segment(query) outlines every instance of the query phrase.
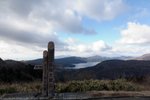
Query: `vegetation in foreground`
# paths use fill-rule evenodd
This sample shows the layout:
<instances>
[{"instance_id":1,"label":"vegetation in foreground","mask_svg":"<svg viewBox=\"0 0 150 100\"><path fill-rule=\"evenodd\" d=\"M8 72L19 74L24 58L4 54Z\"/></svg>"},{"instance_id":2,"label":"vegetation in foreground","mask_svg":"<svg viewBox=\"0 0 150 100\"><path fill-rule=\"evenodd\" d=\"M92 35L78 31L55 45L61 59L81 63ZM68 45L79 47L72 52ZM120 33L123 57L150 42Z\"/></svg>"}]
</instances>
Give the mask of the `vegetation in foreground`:
<instances>
[{"instance_id":1,"label":"vegetation in foreground","mask_svg":"<svg viewBox=\"0 0 150 100\"><path fill-rule=\"evenodd\" d=\"M95 91L101 91L105 90L110 91L139 91L144 89L143 87L132 82L128 82L127 80L123 79L119 79L115 80L92 80L76 81L71 81L64 83L57 83L56 86L56 92L60 93L63 92L78 92ZM41 90L41 82L37 81L33 82L25 83L14 83L10 84L6 83L1 83L0 86L0 95L7 93L23 93L38 92L38 94Z\"/></svg>"},{"instance_id":2,"label":"vegetation in foreground","mask_svg":"<svg viewBox=\"0 0 150 100\"><path fill-rule=\"evenodd\" d=\"M79 92L94 91L100 91L104 90L113 91L137 91L141 90L140 86L137 85L133 83L129 82L125 81L127 80L121 79L117 79L119 80L92 80L76 81L72 81L65 83L58 83L56 86L56 91L59 92Z\"/></svg>"}]
</instances>

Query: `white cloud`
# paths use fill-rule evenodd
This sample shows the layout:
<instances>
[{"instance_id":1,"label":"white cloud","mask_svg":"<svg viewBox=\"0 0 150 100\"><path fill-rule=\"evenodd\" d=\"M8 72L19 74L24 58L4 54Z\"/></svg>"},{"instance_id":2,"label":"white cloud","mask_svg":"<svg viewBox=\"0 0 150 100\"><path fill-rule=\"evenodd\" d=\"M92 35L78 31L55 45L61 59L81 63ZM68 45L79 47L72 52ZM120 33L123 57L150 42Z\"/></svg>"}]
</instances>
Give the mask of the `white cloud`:
<instances>
[{"instance_id":1,"label":"white cloud","mask_svg":"<svg viewBox=\"0 0 150 100\"><path fill-rule=\"evenodd\" d=\"M115 44L112 48L108 53L109 53L113 56L124 56L122 55L127 56L140 56L144 54L150 53L150 46L146 45L147 46L143 45L135 45L131 44L133 45L125 44Z\"/></svg>"},{"instance_id":2,"label":"white cloud","mask_svg":"<svg viewBox=\"0 0 150 100\"><path fill-rule=\"evenodd\" d=\"M34 29L34 31L43 33L57 31L63 31L69 33L77 33L92 34L96 33L93 29L89 28L90 29L85 28L82 24L82 20L83 16L86 16L92 18L96 20L104 20L111 19L117 16L122 10L124 6L123 1L121 0L104 0L106 1L100 0L95 0L93 3L93 0L88 0L84 1L78 0L77 1L69 0L71 1L65 0L58 1L54 0L24 0L4 0L6 1L1 1L0 6L1 7L0 12L0 19L7 22L7 19L11 24L13 26L17 26L18 29L23 29L25 30Z\"/></svg>"},{"instance_id":3,"label":"white cloud","mask_svg":"<svg viewBox=\"0 0 150 100\"><path fill-rule=\"evenodd\" d=\"M138 45L150 43L150 26L148 25L138 23L130 22L129 22L126 29L123 29L121 32L121 36L122 36L120 40L119 39L119 43L123 44L127 44L131 45L132 44L136 44Z\"/></svg>"},{"instance_id":4,"label":"white cloud","mask_svg":"<svg viewBox=\"0 0 150 100\"><path fill-rule=\"evenodd\" d=\"M110 47L102 41L98 41L94 43L88 44L76 43L76 40L70 39L70 43L74 43L74 46L62 41L60 35L61 33L84 34L84 35L91 34L95 34L96 32L92 27L88 28L84 27L83 22L83 18L86 17L96 20L100 20L100 21L113 19L117 16L123 11L125 6L122 0L95 0L93 3L93 0L75 0L77 1L71 0L59 0L61 1L55 0L1 0L0 3L0 39L1 44L0 48L4 49L0 51L0 57L5 57L7 53L10 55L11 51L16 51L12 55L7 58L15 58L15 55L17 55L17 59L27 55L34 57L38 54L37 53L41 54L41 50L45 49L47 46L48 41L54 41L56 45L56 51L60 54L65 52L65 50L73 51L73 54L79 53L79 54L84 52L88 53L88 51L98 53L105 50L106 49ZM22 50L25 50L25 53L22 55ZM4 50L7 49L11 48L10 50L6 51Z\"/></svg>"},{"instance_id":5,"label":"white cloud","mask_svg":"<svg viewBox=\"0 0 150 100\"><path fill-rule=\"evenodd\" d=\"M93 43L92 44L92 48L91 48L93 52L96 52L103 51L111 48L104 42L105 41L100 40L98 41L97 41Z\"/></svg>"},{"instance_id":6,"label":"white cloud","mask_svg":"<svg viewBox=\"0 0 150 100\"><path fill-rule=\"evenodd\" d=\"M69 37L64 41L68 44L70 44L74 45L80 40L70 37Z\"/></svg>"},{"instance_id":7,"label":"white cloud","mask_svg":"<svg viewBox=\"0 0 150 100\"><path fill-rule=\"evenodd\" d=\"M35 47L33 50L33 48L29 48L14 44L8 43L7 43L4 41L0 41L0 50L1 48L0 53L0 57L3 59L10 59L23 60L27 60L39 57L42 57L42 51L44 50L41 50L41 49L37 47L35 51Z\"/></svg>"},{"instance_id":8,"label":"white cloud","mask_svg":"<svg viewBox=\"0 0 150 100\"><path fill-rule=\"evenodd\" d=\"M120 29L120 32L121 36L119 40L117 40L115 44L113 44L112 49L113 50L109 51L115 55L124 55L139 56L143 54L149 53L150 51L150 46L148 45L150 42L150 26L145 24L141 24L136 22L128 22L127 25L127 27L122 29L121 31Z\"/></svg>"},{"instance_id":9,"label":"white cloud","mask_svg":"<svg viewBox=\"0 0 150 100\"><path fill-rule=\"evenodd\" d=\"M0 38L4 40L3 38L10 40L13 40L17 42L26 43L34 42L36 45L40 43L41 44L37 46L43 46L43 44L45 44L50 40L57 42L55 43L63 44L61 40L60 41L57 34L57 36L53 33L58 32L77 33L91 34L96 33L95 31L91 29L87 29L82 26L82 18L79 16L75 14L75 10L74 12L71 7L67 1L63 0L62 3L59 2L55 0L50 0L52 1L46 0L31 0L33 1L28 0L24 1L25 0L6 0L0 2Z\"/></svg>"},{"instance_id":10,"label":"white cloud","mask_svg":"<svg viewBox=\"0 0 150 100\"><path fill-rule=\"evenodd\" d=\"M68 40L72 42L66 42L68 43L67 47L66 45L67 53L68 51L70 55L78 56L77 55L83 56L98 55L102 54L102 55L109 50L111 50L111 47L103 41L101 40L95 41L91 43L81 43L81 42L76 40L76 39L69 38Z\"/></svg>"},{"instance_id":11,"label":"white cloud","mask_svg":"<svg viewBox=\"0 0 150 100\"><path fill-rule=\"evenodd\" d=\"M96 20L100 21L105 20L110 20L114 18L124 11L126 7L126 6L123 1L124 0L93 0L95 1L91 0L77 0L77 4L76 8L79 13L84 16L88 16L88 17L93 19Z\"/></svg>"},{"instance_id":12,"label":"white cloud","mask_svg":"<svg viewBox=\"0 0 150 100\"><path fill-rule=\"evenodd\" d=\"M41 49L46 47L48 42L49 41L53 41L55 42L57 46L56 47L58 51L65 45L63 41L60 40L59 35L55 34L55 26L52 22L47 20L43 17L39 18L38 15L37 17L34 11L37 10L38 12L38 7L40 8L46 9L43 4L43 3L47 2L45 0L45 2L41 0L32 0L34 1L26 0L27 1L21 0L16 0L12 1L10 0L6 0L4 1L0 1L0 8L1 6L0 13L0 39L4 41L6 42L4 43L11 43L11 45L13 45L17 47L16 45L19 45L26 48L30 48L29 47L33 49L33 48L40 47ZM45 14L47 13L49 12L45 12Z\"/></svg>"}]
</instances>

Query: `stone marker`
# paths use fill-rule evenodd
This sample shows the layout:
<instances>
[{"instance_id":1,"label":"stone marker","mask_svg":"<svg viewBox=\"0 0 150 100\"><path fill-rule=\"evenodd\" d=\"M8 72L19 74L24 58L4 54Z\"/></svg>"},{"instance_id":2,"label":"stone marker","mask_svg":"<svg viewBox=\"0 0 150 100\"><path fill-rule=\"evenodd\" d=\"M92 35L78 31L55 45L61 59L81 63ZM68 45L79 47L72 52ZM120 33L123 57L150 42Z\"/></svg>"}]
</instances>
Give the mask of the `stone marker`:
<instances>
[{"instance_id":1,"label":"stone marker","mask_svg":"<svg viewBox=\"0 0 150 100\"><path fill-rule=\"evenodd\" d=\"M49 42L48 45L48 95L49 97L54 96L55 83L54 85L55 82L54 81L54 43L53 42Z\"/></svg>"},{"instance_id":2,"label":"stone marker","mask_svg":"<svg viewBox=\"0 0 150 100\"><path fill-rule=\"evenodd\" d=\"M48 45L48 51L45 50L43 53L43 65L37 65L33 68L36 69L41 69L43 70L42 85L42 94L43 96L54 97L55 84L54 73L54 51L55 45L54 47L54 42L49 42Z\"/></svg>"},{"instance_id":3,"label":"stone marker","mask_svg":"<svg viewBox=\"0 0 150 100\"><path fill-rule=\"evenodd\" d=\"M47 89L48 85L48 72L47 74L48 66L48 61L47 63L48 56L48 52L45 50L43 53L43 74L42 81L43 79L42 84L42 95L44 96L48 96L48 87Z\"/></svg>"}]
</instances>

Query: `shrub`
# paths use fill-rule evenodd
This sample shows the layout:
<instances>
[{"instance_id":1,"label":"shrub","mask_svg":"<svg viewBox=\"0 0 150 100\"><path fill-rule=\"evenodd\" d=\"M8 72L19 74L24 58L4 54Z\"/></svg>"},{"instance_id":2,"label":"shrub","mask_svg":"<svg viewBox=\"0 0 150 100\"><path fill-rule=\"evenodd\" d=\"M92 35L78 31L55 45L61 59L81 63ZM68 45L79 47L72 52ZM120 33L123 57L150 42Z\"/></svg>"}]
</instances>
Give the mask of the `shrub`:
<instances>
[{"instance_id":1,"label":"shrub","mask_svg":"<svg viewBox=\"0 0 150 100\"><path fill-rule=\"evenodd\" d=\"M75 81L71 81L64 83L58 83L57 82L55 91L59 93L60 91L60 93L65 92L78 92L95 91L100 91L104 90L113 91L137 91L141 90L141 86L140 88L139 85L137 85L131 82L126 81L128 80L121 79L117 79L119 80L91 80ZM5 93L23 92L25 93L34 92L39 92L37 93L41 92L42 86L41 87L41 82L37 81L33 82L25 83L16 83L10 84L6 83L8 84L2 83L0 85L0 95L4 94Z\"/></svg>"},{"instance_id":2,"label":"shrub","mask_svg":"<svg viewBox=\"0 0 150 100\"><path fill-rule=\"evenodd\" d=\"M119 80L92 80L76 81L72 81L65 83L60 83L56 85L56 91L59 92L77 92L92 91L96 91L94 90L98 91L107 90L118 91L122 90L121 91L125 90L123 91L132 91L141 90L139 89L141 88L133 83L125 81L127 80L121 79L117 79Z\"/></svg>"}]
</instances>

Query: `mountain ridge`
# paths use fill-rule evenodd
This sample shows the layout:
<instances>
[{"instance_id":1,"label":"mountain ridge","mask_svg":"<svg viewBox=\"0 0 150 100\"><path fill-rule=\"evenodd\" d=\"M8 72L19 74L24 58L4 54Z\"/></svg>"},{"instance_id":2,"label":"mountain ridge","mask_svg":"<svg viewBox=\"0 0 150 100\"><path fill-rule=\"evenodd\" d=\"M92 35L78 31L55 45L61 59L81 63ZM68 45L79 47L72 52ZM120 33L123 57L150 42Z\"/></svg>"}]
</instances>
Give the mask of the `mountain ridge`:
<instances>
[{"instance_id":1,"label":"mountain ridge","mask_svg":"<svg viewBox=\"0 0 150 100\"><path fill-rule=\"evenodd\" d=\"M83 68L79 69L62 69L58 68L58 66L55 67L55 77L56 81L65 81L76 80L95 79L116 79L120 78L131 79L142 79L147 76L150 77L150 61L129 60L128 60L106 60L92 67ZM34 66L29 64L17 61L9 60L7 60L3 62L3 60L0 61L4 63L0 63L0 81L5 82L14 82L27 81L31 81L39 79L41 80L42 78L42 70L34 70Z\"/></svg>"},{"instance_id":2,"label":"mountain ridge","mask_svg":"<svg viewBox=\"0 0 150 100\"><path fill-rule=\"evenodd\" d=\"M114 57L106 57L95 55L96 56L85 57L81 57L73 56L61 58L55 59L55 63L59 65L62 64L62 65L66 65L66 67L71 66L73 67L74 64L82 63L93 62L101 62L106 60L117 59L126 60L132 57L128 56L124 56ZM38 59L25 61L26 63L34 65L41 65L42 63L42 58Z\"/></svg>"},{"instance_id":3,"label":"mountain ridge","mask_svg":"<svg viewBox=\"0 0 150 100\"><path fill-rule=\"evenodd\" d=\"M135 58L135 60L150 60L150 53L146 53L148 54L143 54L143 55Z\"/></svg>"}]
</instances>

